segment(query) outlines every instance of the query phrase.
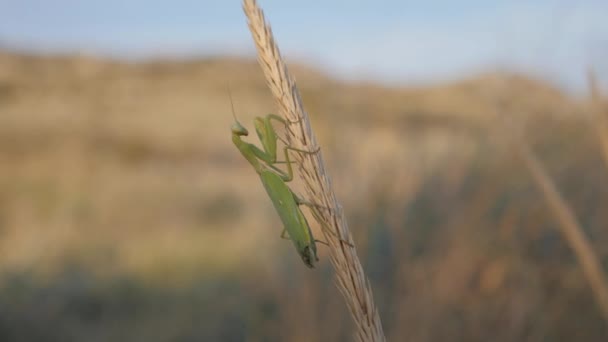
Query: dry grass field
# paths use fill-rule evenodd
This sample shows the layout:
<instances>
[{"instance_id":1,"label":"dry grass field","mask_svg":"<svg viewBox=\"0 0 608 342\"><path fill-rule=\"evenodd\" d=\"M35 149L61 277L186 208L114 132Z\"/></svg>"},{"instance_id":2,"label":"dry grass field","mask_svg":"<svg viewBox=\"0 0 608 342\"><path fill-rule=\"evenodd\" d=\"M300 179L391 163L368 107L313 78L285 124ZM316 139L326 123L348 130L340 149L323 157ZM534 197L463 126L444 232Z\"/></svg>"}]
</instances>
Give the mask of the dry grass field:
<instances>
[{"instance_id":1,"label":"dry grass field","mask_svg":"<svg viewBox=\"0 0 608 342\"><path fill-rule=\"evenodd\" d=\"M309 270L302 263L290 242L280 239L280 222L256 175L230 142L230 86L238 118L250 127L253 117L276 111L256 61L234 58L129 63L86 56L35 56L0 51L0 341L349 341L352 321L334 285L326 249L321 244L319 269ZM512 145L504 118L523 127L523 134L581 223L599 259L608 264L608 165L604 162L588 100L569 96L551 85L522 75L489 73L452 83L422 87L389 87L368 83L349 83L330 78L307 66L290 65L308 110L337 193L345 209L363 264L372 284L388 341L607 341L608 328L574 253L557 229L558 223Z\"/></svg>"}]
</instances>

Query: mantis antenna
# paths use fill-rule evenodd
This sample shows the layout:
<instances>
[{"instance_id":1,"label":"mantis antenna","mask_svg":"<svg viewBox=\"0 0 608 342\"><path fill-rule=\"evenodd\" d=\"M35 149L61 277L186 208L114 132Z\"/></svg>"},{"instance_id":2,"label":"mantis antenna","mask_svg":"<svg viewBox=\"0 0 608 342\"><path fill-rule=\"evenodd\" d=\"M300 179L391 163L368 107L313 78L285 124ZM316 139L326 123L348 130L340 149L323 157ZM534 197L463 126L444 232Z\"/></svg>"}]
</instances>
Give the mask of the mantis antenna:
<instances>
[{"instance_id":1,"label":"mantis antenna","mask_svg":"<svg viewBox=\"0 0 608 342\"><path fill-rule=\"evenodd\" d=\"M233 98L231 94L231 89L229 84L227 84L227 90L230 101L232 114L235 121L238 121L236 117L234 105L233 100Z\"/></svg>"}]
</instances>

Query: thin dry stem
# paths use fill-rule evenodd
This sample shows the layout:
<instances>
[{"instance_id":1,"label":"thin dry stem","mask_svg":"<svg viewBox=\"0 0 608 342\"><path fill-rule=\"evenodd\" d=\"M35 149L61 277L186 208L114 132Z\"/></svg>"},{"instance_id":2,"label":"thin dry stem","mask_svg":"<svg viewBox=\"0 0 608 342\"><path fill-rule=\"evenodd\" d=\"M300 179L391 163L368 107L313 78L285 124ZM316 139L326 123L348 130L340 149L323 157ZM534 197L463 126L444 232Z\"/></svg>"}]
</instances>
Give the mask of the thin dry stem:
<instances>
[{"instance_id":1,"label":"thin dry stem","mask_svg":"<svg viewBox=\"0 0 608 342\"><path fill-rule=\"evenodd\" d=\"M502 138L506 138L515 145L518 154L530 172L537 186L542 193L548 206L554 214L558 224L558 229L574 253L583 270L583 274L587 280L604 318L608 324L608 285L606 275L598 258L584 232L583 228L549 176L541 163L526 141L523 135L523 127L515 122L515 120L504 114L503 108L506 107L506 99L503 95L499 95L496 118L503 123L496 135ZM495 88L499 90L506 88L503 80Z\"/></svg>"},{"instance_id":2,"label":"thin dry stem","mask_svg":"<svg viewBox=\"0 0 608 342\"><path fill-rule=\"evenodd\" d=\"M588 82L591 98L592 124L595 128L598 137L603 158L606 165L608 168L608 113L602 105L601 96L594 70L590 69L588 72Z\"/></svg>"},{"instance_id":3,"label":"thin dry stem","mask_svg":"<svg viewBox=\"0 0 608 342\"><path fill-rule=\"evenodd\" d=\"M317 204L323 208L312 209L313 215L324 228L331 229L330 235L324 231L329 247L332 263L336 272L336 284L343 296L357 326L355 336L360 341L384 341L385 339L378 311L374 303L371 287L359 260L343 211L334 194L329 176L326 172L321 152L314 154L297 154L295 158L299 166L299 173L304 185L309 201ZM270 27L265 20L263 13L255 0L243 0L243 6L258 53L258 59L269 87L279 107L280 113L290 122L287 126L287 138L290 144L299 149L315 151L318 147L308 116L303 107L300 95L294 80L289 73L276 44Z\"/></svg>"},{"instance_id":4,"label":"thin dry stem","mask_svg":"<svg viewBox=\"0 0 608 342\"><path fill-rule=\"evenodd\" d=\"M608 322L608 284L606 275L598 258L581 225L551 179L536 155L525 140L522 126L511 117L507 115L504 109L507 105L507 101L504 95L499 97L497 105L497 111L493 115L504 124L498 126L502 131L496 131L496 137L505 138L515 146L518 155L529 170L535 183L543 195L548 206L555 216L560 232L574 253L592 290L604 319ZM596 91L594 79L590 78L592 93ZM499 90L505 88L504 80L497 85Z\"/></svg>"},{"instance_id":5,"label":"thin dry stem","mask_svg":"<svg viewBox=\"0 0 608 342\"><path fill-rule=\"evenodd\" d=\"M518 152L531 173L537 185L542 192L548 205L556 217L560 231L574 252L581 266L598 304L607 322L608 322L608 286L605 273L592 247L575 215L562 197L555 185L546 172L537 157L525 142L521 139L517 140Z\"/></svg>"}]
</instances>

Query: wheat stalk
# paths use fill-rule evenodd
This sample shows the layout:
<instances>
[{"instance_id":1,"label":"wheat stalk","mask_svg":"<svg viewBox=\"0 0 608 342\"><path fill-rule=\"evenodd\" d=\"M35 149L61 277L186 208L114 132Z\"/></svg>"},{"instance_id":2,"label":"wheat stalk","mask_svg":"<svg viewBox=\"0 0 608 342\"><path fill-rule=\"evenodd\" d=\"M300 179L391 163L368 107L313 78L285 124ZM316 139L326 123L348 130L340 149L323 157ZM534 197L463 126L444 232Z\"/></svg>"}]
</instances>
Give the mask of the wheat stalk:
<instances>
[{"instance_id":1,"label":"wheat stalk","mask_svg":"<svg viewBox=\"0 0 608 342\"><path fill-rule=\"evenodd\" d=\"M331 230L330 235L323 230L329 246L331 260L336 273L336 284L343 296L356 324L355 337L360 341L385 341L384 335L378 311L374 303L371 287L359 260L342 208L338 202L332 188L331 181L326 171L321 153L305 154L299 153L295 158L299 166L299 173L309 200L323 208L312 209L314 216L322 226ZM293 146L299 149L314 151L318 146L307 114L303 107L301 98L294 80L290 74L276 44L270 27L255 0L243 0L243 8L248 20L248 25L257 48L258 60L270 89L279 107L281 115L290 122L287 126L287 140Z\"/></svg>"}]
</instances>

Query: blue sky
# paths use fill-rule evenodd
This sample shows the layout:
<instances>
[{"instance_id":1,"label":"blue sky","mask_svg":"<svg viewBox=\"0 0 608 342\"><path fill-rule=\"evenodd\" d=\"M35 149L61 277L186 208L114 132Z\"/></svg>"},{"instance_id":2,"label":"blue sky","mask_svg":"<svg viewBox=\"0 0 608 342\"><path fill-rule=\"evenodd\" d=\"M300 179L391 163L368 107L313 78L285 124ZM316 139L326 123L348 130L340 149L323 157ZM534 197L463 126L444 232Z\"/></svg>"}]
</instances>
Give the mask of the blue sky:
<instances>
[{"instance_id":1,"label":"blue sky","mask_svg":"<svg viewBox=\"0 0 608 342\"><path fill-rule=\"evenodd\" d=\"M368 79L391 83L430 82L457 79L473 72L498 68L528 72L557 83L567 89L584 89L584 71L588 65L595 65L601 79L608 79L608 0L597 0L425 1L373 0L330 1L310 0L304 1L258 0L271 24L283 53L289 60L309 62L341 78ZM239 1L184 0L180 1L109 0L101 1L67 0L0 0L0 45L45 52L65 52L78 51L132 59L159 56L185 57L224 54L253 55L253 47Z\"/></svg>"}]
</instances>

